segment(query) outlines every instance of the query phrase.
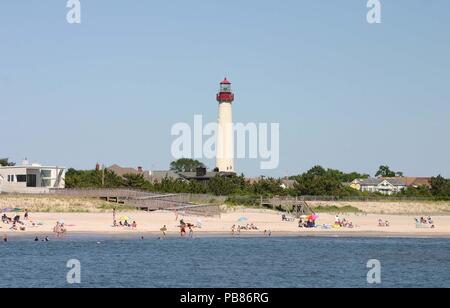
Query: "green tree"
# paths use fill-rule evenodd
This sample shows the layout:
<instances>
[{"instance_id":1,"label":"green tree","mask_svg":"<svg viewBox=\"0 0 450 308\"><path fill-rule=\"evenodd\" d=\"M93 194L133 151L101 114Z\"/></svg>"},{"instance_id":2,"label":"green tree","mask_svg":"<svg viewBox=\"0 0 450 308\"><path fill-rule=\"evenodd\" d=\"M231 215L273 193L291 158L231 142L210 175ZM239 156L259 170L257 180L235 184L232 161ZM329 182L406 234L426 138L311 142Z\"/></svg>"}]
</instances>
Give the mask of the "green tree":
<instances>
[{"instance_id":1,"label":"green tree","mask_svg":"<svg viewBox=\"0 0 450 308\"><path fill-rule=\"evenodd\" d=\"M222 196L230 195L235 194L244 194L246 186L245 178L242 176L224 177L217 175L209 181L208 186L208 192L209 192L215 195Z\"/></svg>"},{"instance_id":2,"label":"green tree","mask_svg":"<svg viewBox=\"0 0 450 308\"><path fill-rule=\"evenodd\" d=\"M104 174L102 170L78 170L71 168L66 172L65 182L66 188L99 188L103 187L110 188L116 188L124 186L123 178L119 177L113 172L108 170L104 170Z\"/></svg>"},{"instance_id":3,"label":"green tree","mask_svg":"<svg viewBox=\"0 0 450 308\"><path fill-rule=\"evenodd\" d=\"M204 164L197 160L183 158L172 162L170 165L170 169L173 171L184 172L195 172L197 168L205 168Z\"/></svg>"},{"instance_id":4,"label":"green tree","mask_svg":"<svg viewBox=\"0 0 450 308\"><path fill-rule=\"evenodd\" d=\"M431 179L431 193L436 197L450 197L450 184L449 180L445 179L440 175Z\"/></svg>"},{"instance_id":5,"label":"green tree","mask_svg":"<svg viewBox=\"0 0 450 308\"><path fill-rule=\"evenodd\" d=\"M123 177L123 183L125 187L143 189L152 190L152 186L150 182L146 180L142 174L125 174Z\"/></svg>"},{"instance_id":6,"label":"green tree","mask_svg":"<svg viewBox=\"0 0 450 308\"><path fill-rule=\"evenodd\" d=\"M380 166L378 171L375 175L375 177L395 177L397 172L391 171L389 166Z\"/></svg>"},{"instance_id":7,"label":"green tree","mask_svg":"<svg viewBox=\"0 0 450 308\"><path fill-rule=\"evenodd\" d=\"M10 162L8 158L3 158L5 159L0 159L0 166L15 166L15 163L11 162Z\"/></svg>"},{"instance_id":8,"label":"green tree","mask_svg":"<svg viewBox=\"0 0 450 308\"><path fill-rule=\"evenodd\" d=\"M298 195L331 195L336 196L340 195L343 190L343 185L339 178L333 170L326 170L320 166L316 166L311 169L305 173L295 178L296 182L295 186L295 190Z\"/></svg>"}]
</instances>

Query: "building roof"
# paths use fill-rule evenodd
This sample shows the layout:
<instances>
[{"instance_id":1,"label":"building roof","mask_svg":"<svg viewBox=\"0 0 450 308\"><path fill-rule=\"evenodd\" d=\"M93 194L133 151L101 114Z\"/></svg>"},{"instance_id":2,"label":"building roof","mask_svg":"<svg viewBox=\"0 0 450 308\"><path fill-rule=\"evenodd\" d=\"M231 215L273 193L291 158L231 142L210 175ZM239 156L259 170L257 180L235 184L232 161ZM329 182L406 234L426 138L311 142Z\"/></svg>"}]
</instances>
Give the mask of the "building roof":
<instances>
[{"instance_id":1,"label":"building roof","mask_svg":"<svg viewBox=\"0 0 450 308\"><path fill-rule=\"evenodd\" d=\"M122 167L116 164L113 165L105 169L112 171L118 176L122 177L128 174L137 175L143 175L144 178L148 180L149 178L150 180L149 172L147 171L139 171L138 169L129 167Z\"/></svg>"},{"instance_id":2,"label":"building roof","mask_svg":"<svg viewBox=\"0 0 450 308\"><path fill-rule=\"evenodd\" d=\"M61 166L46 166L35 164L32 164L28 165L24 165L6 166L0 166L0 170L15 169L20 169L24 168L31 169L66 169L65 167Z\"/></svg>"},{"instance_id":3,"label":"building roof","mask_svg":"<svg viewBox=\"0 0 450 308\"><path fill-rule=\"evenodd\" d=\"M376 186L378 185L384 181L386 181L395 186L399 186L416 187L423 186L430 187L431 185L431 178L421 177L392 177L388 178L371 178L363 180L360 181L360 185L363 186Z\"/></svg>"},{"instance_id":4,"label":"building roof","mask_svg":"<svg viewBox=\"0 0 450 308\"><path fill-rule=\"evenodd\" d=\"M375 178L369 178L367 179L361 180L360 183L361 186L375 186L379 185L382 181L381 179Z\"/></svg>"},{"instance_id":5,"label":"building roof","mask_svg":"<svg viewBox=\"0 0 450 308\"><path fill-rule=\"evenodd\" d=\"M170 179L174 180L181 179L180 175L173 171L169 170L167 171L151 171L149 174L149 179L153 182L160 182L165 179Z\"/></svg>"},{"instance_id":6,"label":"building roof","mask_svg":"<svg viewBox=\"0 0 450 308\"><path fill-rule=\"evenodd\" d=\"M215 177L222 173L216 172L206 172L206 174L198 177L197 172L179 172L178 174L183 178L187 180L207 180Z\"/></svg>"}]
</instances>

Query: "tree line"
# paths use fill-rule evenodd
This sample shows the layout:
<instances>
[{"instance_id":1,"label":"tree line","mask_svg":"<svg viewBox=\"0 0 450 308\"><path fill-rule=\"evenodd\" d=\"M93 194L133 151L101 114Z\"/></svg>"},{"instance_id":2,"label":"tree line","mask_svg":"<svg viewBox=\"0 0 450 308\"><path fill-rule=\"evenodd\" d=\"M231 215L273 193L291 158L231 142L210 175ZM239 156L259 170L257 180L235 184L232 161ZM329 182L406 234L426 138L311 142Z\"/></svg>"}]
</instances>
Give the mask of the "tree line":
<instances>
[{"instance_id":1,"label":"tree line","mask_svg":"<svg viewBox=\"0 0 450 308\"><path fill-rule=\"evenodd\" d=\"M69 169L66 175L66 188L116 188L121 187L147 190L151 192L178 193L209 194L225 196L319 196L352 197L368 197L385 196L378 193L362 192L352 188L347 184L354 180L369 178L369 175L356 172L347 173L333 169L326 169L320 166L315 166L304 173L288 178L294 182L293 187L283 188L283 179L271 178L263 178L253 181L247 180L243 174L229 177L217 176L205 182L189 181L182 179L165 178L158 182L150 182L141 174L128 174L120 177L110 170L91 170L85 171ZM434 199L450 199L450 180L439 176L431 178L431 188L425 187L410 187L395 196L408 197L420 197ZM189 160L175 161L171 165L172 170L181 172L194 171L199 167L205 167L200 162ZM386 177L399 176L400 172L393 172L386 166L381 166L376 176Z\"/></svg>"},{"instance_id":2,"label":"tree line","mask_svg":"<svg viewBox=\"0 0 450 308\"><path fill-rule=\"evenodd\" d=\"M347 173L334 169L326 169L320 166L316 166L299 175L289 177L294 183L293 187L283 188L283 179L271 178L263 178L253 181L247 180L243 174L229 177L217 176L206 182L188 181L180 179L165 178L158 182L150 182L141 174L127 174L121 177L109 170L77 170L72 168L67 171L65 182L67 188L127 188L140 189L152 192L175 193L209 194L225 196L245 196L249 197L264 196L324 196L347 197L359 197L384 196L378 193L362 192L352 188L347 184L354 180L369 178L369 175L356 172ZM419 187L409 187L396 195L402 197L418 197L442 200L450 200L450 180L440 176L431 178L431 188L425 186ZM199 168L205 167L200 161L188 159L183 159L172 162L170 166L171 170L178 172L192 172ZM403 172L393 171L387 166L381 166L375 176L380 177L387 177L402 176ZM0 166L14 166L15 164L7 159L0 159Z\"/></svg>"}]
</instances>

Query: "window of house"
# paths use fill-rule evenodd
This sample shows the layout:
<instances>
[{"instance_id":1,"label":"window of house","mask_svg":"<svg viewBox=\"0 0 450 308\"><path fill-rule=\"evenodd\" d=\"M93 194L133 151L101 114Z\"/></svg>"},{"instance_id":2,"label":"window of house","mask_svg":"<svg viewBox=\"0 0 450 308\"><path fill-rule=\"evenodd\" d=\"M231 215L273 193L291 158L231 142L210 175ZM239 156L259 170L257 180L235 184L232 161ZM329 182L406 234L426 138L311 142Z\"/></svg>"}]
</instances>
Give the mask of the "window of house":
<instances>
[{"instance_id":1,"label":"window of house","mask_svg":"<svg viewBox=\"0 0 450 308\"><path fill-rule=\"evenodd\" d=\"M41 187L50 187L51 185L51 180L49 179L42 179L41 183Z\"/></svg>"},{"instance_id":2,"label":"window of house","mask_svg":"<svg viewBox=\"0 0 450 308\"><path fill-rule=\"evenodd\" d=\"M41 178L51 178L51 170L41 170Z\"/></svg>"},{"instance_id":3,"label":"window of house","mask_svg":"<svg viewBox=\"0 0 450 308\"><path fill-rule=\"evenodd\" d=\"M17 182L24 183L22 182L27 182L27 176L25 175L17 175Z\"/></svg>"}]
</instances>

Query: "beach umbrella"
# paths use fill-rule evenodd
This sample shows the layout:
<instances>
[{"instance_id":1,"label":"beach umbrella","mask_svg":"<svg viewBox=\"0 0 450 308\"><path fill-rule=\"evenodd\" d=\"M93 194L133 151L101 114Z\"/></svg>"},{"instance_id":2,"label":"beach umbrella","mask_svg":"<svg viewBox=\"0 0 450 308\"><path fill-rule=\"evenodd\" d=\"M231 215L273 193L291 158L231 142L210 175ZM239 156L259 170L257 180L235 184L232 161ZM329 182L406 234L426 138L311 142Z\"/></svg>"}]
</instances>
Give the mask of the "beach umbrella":
<instances>
[{"instance_id":1,"label":"beach umbrella","mask_svg":"<svg viewBox=\"0 0 450 308\"><path fill-rule=\"evenodd\" d=\"M9 208L5 208L5 210L4 208L2 212L5 213L11 212L13 209Z\"/></svg>"},{"instance_id":2,"label":"beach umbrella","mask_svg":"<svg viewBox=\"0 0 450 308\"><path fill-rule=\"evenodd\" d=\"M248 221L248 218L246 217L240 217L238 220L238 222L244 222Z\"/></svg>"},{"instance_id":3,"label":"beach umbrella","mask_svg":"<svg viewBox=\"0 0 450 308\"><path fill-rule=\"evenodd\" d=\"M57 222L60 224L65 224L65 221L62 219L61 219Z\"/></svg>"},{"instance_id":4,"label":"beach umbrella","mask_svg":"<svg viewBox=\"0 0 450 308\"><path fill-rule=\"evenodd\" d=\"M19 208L16 208L12 209L12 212L19 212L23 211Z\"/></svg>"},{"instance_id":5,"label":"beach umbrella","mask_svg":"<svg viewBox=\"0 0 450 308\"><path fill-rule=\"evenodd\" d=\"M131 220L130 217L126 216L124 216L120 217L120 220L123 221L130 221Z\"/></svg>"}]
</instances>

